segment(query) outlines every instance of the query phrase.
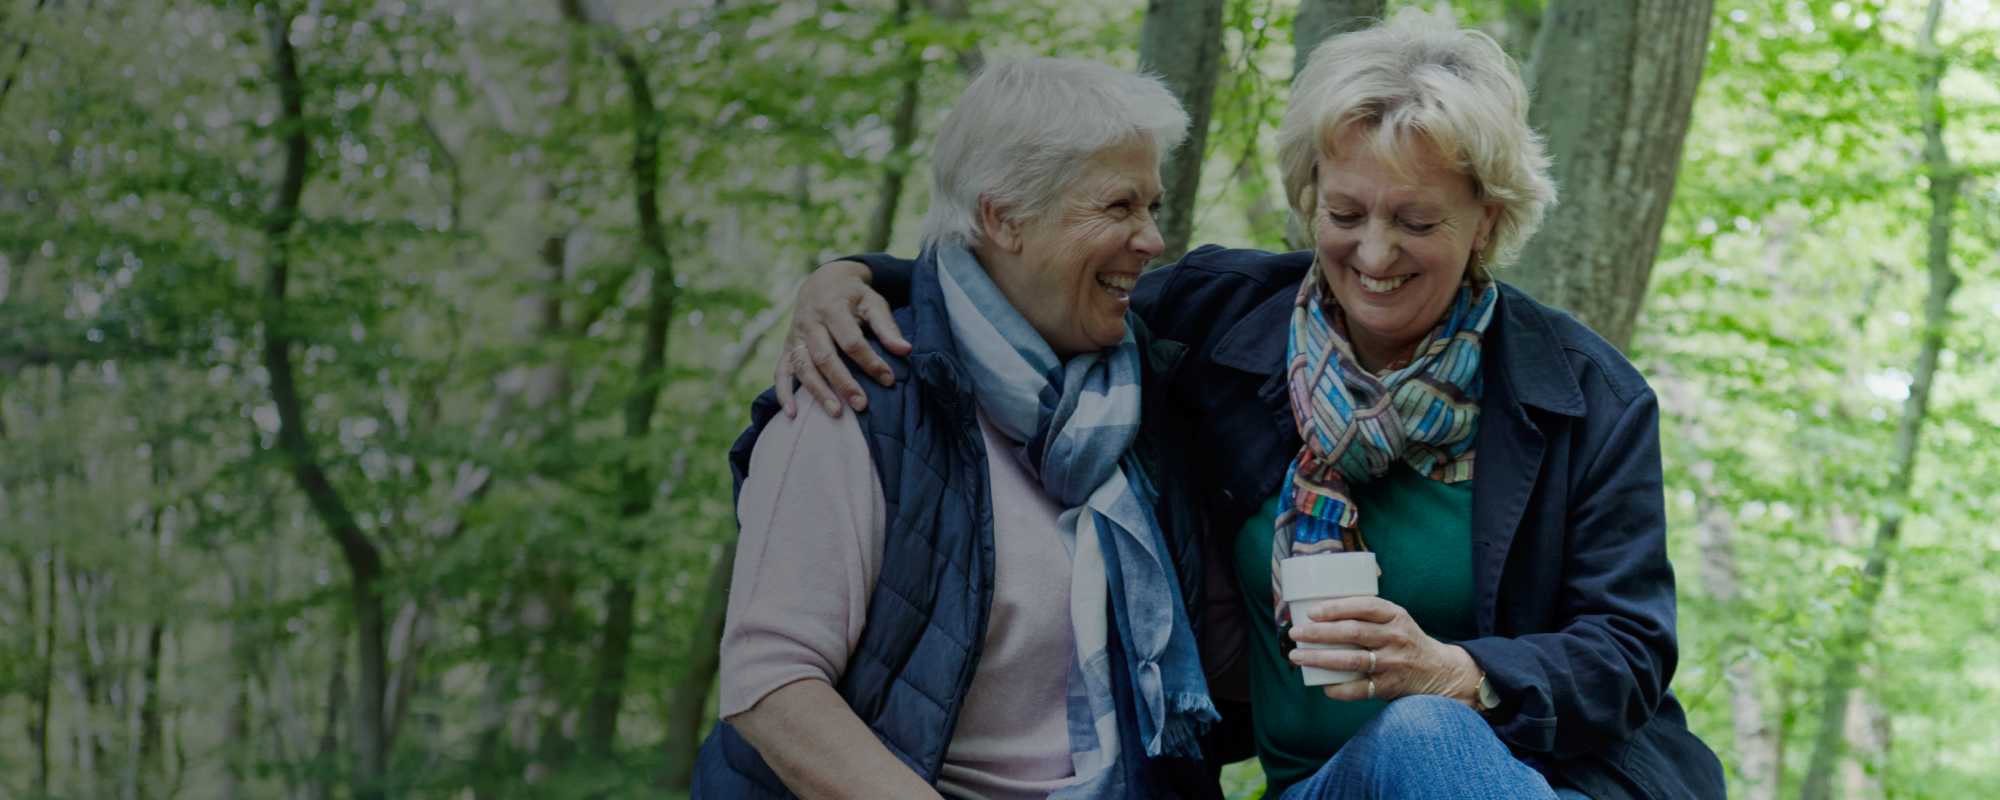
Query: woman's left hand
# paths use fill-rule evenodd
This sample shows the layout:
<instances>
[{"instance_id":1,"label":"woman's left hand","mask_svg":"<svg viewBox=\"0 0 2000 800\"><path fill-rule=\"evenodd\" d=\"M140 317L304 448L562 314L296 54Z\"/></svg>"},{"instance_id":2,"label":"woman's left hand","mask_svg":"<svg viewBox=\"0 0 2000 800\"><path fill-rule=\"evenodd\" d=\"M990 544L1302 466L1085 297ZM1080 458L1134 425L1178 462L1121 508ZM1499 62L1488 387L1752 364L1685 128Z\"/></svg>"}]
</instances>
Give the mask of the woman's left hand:
<instances>
[{"instance_id":1,"label":"woman's left hand","mask_svg":"<svg viewBox=\"0 0 2000 800\"><path fill-rule=\"evenodd\" d=\"M1307 621L1294 621L1289 635L1299 643L1342 645L1363 648L1355 650L1293 648L1290 657L1292 664L1365 674L1363 678L1323 687L1328 698L1345 701L1373 699L1391 699L1413 695L1442 695L1473 705L1482 672L1464 648L1437 641L1426 634L1402 607L1378 597L1356 596L1326 601L1310 608Z\"/></svg>"}]
</instances>

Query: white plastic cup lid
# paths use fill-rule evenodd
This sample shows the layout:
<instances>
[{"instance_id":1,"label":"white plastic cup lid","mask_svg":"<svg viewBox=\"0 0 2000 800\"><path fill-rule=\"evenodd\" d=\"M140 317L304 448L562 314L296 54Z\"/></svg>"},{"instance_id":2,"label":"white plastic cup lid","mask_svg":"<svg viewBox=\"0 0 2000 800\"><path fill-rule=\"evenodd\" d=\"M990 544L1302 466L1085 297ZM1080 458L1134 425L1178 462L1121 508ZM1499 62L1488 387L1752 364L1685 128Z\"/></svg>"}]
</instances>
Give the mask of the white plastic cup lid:
<instances>
[{"instance_id":1,"label":"white plastic cup lid","mask_svg":"<svg viewBox=\"0 0 2000 800\"><path fill-rule=\"evenodd\" d=\"M1311 599L1378 594L1378 570L1374 552L1353 552L1325 553L1284 559L1279 564L1286 602Z\"/></svg>"}]
</instances>

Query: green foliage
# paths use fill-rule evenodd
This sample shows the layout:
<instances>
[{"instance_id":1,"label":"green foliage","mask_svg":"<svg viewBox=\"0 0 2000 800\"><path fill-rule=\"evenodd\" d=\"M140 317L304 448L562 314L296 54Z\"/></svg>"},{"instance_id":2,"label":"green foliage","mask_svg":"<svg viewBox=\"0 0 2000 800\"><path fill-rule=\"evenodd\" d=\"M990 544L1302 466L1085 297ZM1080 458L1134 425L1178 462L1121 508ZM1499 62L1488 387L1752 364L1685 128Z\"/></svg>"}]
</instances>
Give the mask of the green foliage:
<instances>
[{"instance_id":1,"label":"green foliage","mask_svg":"<svg viewBox=\"0 0 2000 800\"><path fill-rule=\"evenodd\" d=\"M304 85L309 172L284 307L311 440L364 533L382 549L397 734L390 751L390 788L406 796L618 796L655 790L667 726L689 712L669 700L693 674L712 571L735 531L727 452L772 361L774 309L811 264L860 246L885 167L905 158L912 169L891 248L908 252L928 196L927 139L965 81L958 54L1082 56L1133 67L1142 3L970 2L967 19L942 18L922 3L898 26L891 1L612 4L614 28L583 32L551 2L0 2L0 177L0 671L0 796L117 796L127 782L194 795L276 796L349 781L358 665L347 566L277 450L278 417L263 356L281 122L265 13L289 12ZM1823 702L1816 694L1838 617L1853 601L1875 526L1889 512L1907 516L1865 658L1863 698L1890 738L1856 753L1885 796L1971 796L1997 779L2000 544L1989 521L2000 516L2000 339L1983 321L2000 313L1999 34L1979 0L1952 0L1945 23L1947 141L1967 177L1952 252L1963 281L1911 497L1887 493L1892 438L1918 347L1929 202L1919 156L1917 0L1720 0L1698 106L1634 355L1662 396L1672 542L1683 599L1678 693L1742 786L1729 667L1747 663L1794 788ZM1195 240L1280 248L1287 212L1271 157L1290 77L1292 2L1231 0ZM631 103L607 36L629 46L651 85L661 128L661 217L677 293L663 369L639 373L649 286L663 262L642 248L633 203ZM596 683L609 587L620 578L637 587L636 623L615 749L583 753L578 725ZM1466 0L1460 16L1519 52L1516 25L1538 2ZM888 126L897 86L921 75L920 132L912 154L893 155ZM661 390L646 433L627 431L625 400L642 386ZM1722 598L1713 568L1713 531L1729 533L1736 593ZM1231 797L1260 796L1254 762L1225 773ZM652 502L631 514L622 489L634 469Z\"/></svg>"}]
</instances>

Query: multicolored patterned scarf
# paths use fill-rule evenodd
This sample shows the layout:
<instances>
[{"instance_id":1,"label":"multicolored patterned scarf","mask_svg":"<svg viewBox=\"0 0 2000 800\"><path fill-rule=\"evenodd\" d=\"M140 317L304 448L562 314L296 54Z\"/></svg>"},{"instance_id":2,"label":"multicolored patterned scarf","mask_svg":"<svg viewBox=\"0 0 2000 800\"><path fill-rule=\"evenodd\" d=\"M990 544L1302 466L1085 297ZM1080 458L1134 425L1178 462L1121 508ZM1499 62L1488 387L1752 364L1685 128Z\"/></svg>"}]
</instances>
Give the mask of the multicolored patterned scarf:
<instances>
[{"instance_id":1,"label":"multicolored patterned scarf","mask_svg":"<svg viewBox=\"0 0 2000 800\"><path fill-rule=\"evenodd\" d=\"M1361 367L1339 321L1340 309L1326 291L1317 259L1299 289L1289 332L1287 355L1290 404L1303 444L1282 485L1274 537L1272 579L1274 611L1281 626L1289 623L1278 562L1297 555L1366 550L1349 486L1381 477L1399 460L1434 480L1452 484L1470 480L1482 385L1481 360L1483 335L1490 322L1498 290L1491 282L1464 282L1441 324L1434 329L1409 364L1378 377Z\"/></svg>"},{"instance_id":2,"label":"multicolored patterned scarf","mask_svg":"<svg viewBox=\"0 0 2000 800\"><path fill-rule=\"evenodd\" d=\"M1156 493L1131 451L1140 423L1140 352L1131 331L1114 347L1061 360L991 280L974 255L963 247L941 246L934 250L940 288L955 343L981 408L999 430L1019 442L1046 495L1063 507L1057 532L1072 556L1070 603L1074 642L1067 699L1068 727L1076 780L1052 796L1060 799L1130 797L1121 760L1164 756L1198 757L1197 736L1219 716L1211 700L1169 552L1149 503ZM1133 692L1139 742L1121 742L1113 685L1115 670L1122 669ZM1111 637L1117 636L1123 658L1112 658Z\"/></svg>"}]
</instances>

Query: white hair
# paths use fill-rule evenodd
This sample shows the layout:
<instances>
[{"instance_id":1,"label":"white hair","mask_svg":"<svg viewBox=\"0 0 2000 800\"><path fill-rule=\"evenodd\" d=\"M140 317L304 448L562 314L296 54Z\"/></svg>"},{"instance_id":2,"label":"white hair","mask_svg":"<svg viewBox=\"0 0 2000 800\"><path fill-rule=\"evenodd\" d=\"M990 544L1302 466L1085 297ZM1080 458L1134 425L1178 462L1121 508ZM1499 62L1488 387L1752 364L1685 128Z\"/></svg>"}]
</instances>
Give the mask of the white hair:
<instances>
[{"instance_id":1,"label":"white hair","mask_svg":"<svg viewBox=\"0 0 2000 800\"><path fill-rule=\"evenodd\" d=\"M1368 145L1376 155L1404 170L1433 151L1472 180L1476 197L1501 209L1481 258L1496 267L1512 261L1557 198L1543 142L1527 123L1528 97L1516 65L1489 36L1475 30L1461 29L1449 11L1430 12L1408 8L1367 29L1331 37L1315 49L1295 80L1291 102L1278 132L1279 158L1284 187L1293 210L1310 231L1317 204L1316 170L1320 159L1333 156L1336 143L1354 126L1373 134Z\"/></svg>"},{"instance_id":2,"label":"white hair","mask_svg":"<svg viewBox=\"0 0 2000 800\"><path fill-rule=\"evenodd\" d=\"M982 198L994 204L1010 220L1032 220L1062 196L1085 163L1104 150L1137 140L1151 143L1161 159L1185 138L1189 120L1180 103L1157 77L1128 73L1094 61L1060 58L1033 58L988 62L963 93L939 130L932 154L933 188L931 203L922 226L923 247L949 243L972 248L981 241L980 212Z\"/></svg>"}]
</instances>

